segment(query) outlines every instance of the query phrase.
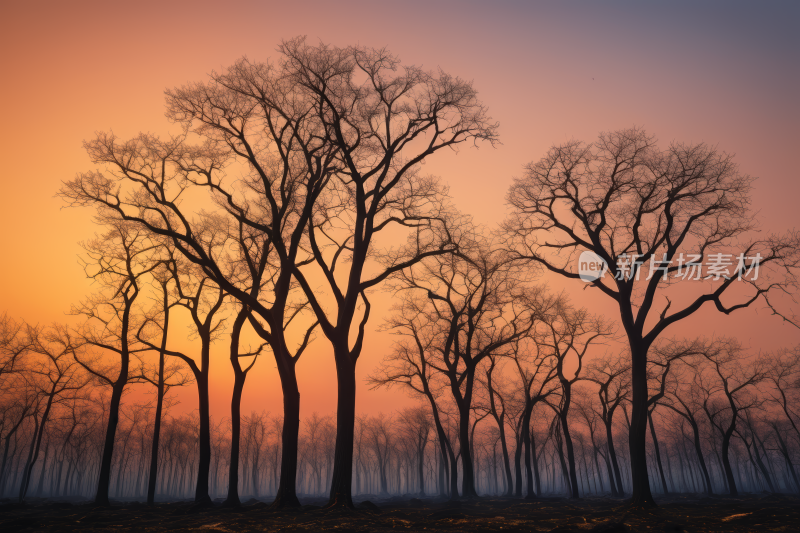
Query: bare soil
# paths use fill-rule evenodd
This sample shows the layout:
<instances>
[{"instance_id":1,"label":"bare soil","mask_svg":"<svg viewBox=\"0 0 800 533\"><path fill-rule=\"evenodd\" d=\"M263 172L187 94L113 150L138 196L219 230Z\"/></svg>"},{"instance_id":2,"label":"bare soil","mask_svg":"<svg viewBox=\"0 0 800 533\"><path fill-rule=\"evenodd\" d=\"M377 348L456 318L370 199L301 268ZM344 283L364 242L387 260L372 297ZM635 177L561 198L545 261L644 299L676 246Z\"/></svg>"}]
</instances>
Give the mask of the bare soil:
<instances>
[{"instance_id":1,"label":"bare soil","mask_svg":"<svg viewBox=\"0 0 800 533\"><path fill-rule=\"evenodd\" d=\"M652 510L632 510L623 500L607 498L587 498L575 501L559 498L545 498L534 500L487 498L467 502L436 499L397 498L362 501L357 497L357 510L323 509L324 500L305 500L306 505L296 510L273 510L266 502L251 500L235 510L217 505L199 509L190 502L160 503L151 508L141 503L116 503L107 509L88 503L33 501L22 506L7 502L0 505L0 531L90 531L113 528L117 532L185 531L222 532L258 531L312 531L363 532L399 530L432 532L441 531L533 531L559 533L578 532L610 533L625 532L703 532L800 531L800 498L776 494L732 498L685 495L659 499L659 508Z\"/></svg>"}]
</instances>

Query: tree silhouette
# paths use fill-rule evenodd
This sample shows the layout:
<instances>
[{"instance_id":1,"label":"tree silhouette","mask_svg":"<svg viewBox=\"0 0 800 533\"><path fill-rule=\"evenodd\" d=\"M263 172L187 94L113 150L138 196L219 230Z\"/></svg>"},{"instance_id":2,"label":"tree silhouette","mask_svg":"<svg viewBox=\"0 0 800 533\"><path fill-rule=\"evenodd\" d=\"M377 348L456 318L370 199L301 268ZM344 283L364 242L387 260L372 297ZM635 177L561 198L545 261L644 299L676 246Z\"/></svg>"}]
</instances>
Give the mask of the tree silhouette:
<instances>
[{"instance_id":1,"label":"tree silhouette","mask_svg":"<svg viewBox=\"0 0 800 533\"><path fill-rule=\"evenodd\" d=\"M496 384L493 379L500 357L499 355L490 354L488 358L489 362L485 371L485 379L480 381L488 393L488 411L494 419L498 427L498 437L501 447L506 484L507 496L511 495L513 486L512 482L507 441L505 432L507 411L506 404L509 393L503 390L503 380Z\"/></svg>"},{"instance_id":2,"label":"tree silhouette","mask_svg":"<svg viewBox=\"0 0 800 533\"><path fill-rule=\"evenodd\" d=\"M336 365L339 396L337 411L337 441L330 504L352 507L351 489L356 386L355 367L362 350L370 306L365 293L387 278L426 257L447 253L454 247L442 204L444 192L436 180L419 175L419 165L435 152L469 141L497 142L496 124L491 121L471 84L442 72L430 73L416 67L404 66L386 50L357 47L309 46L302 37L281 43L279 49L292 69L292 77L315 101L315 117L329 133L339 167L324 197L307 223L308 244L332 307L327 313L319 293L308 280L311 270L297 267L294 272L320 323L321 330L332 345ZM383 255L376 269L368 268L368 258L378 252L376 239L384 231L399 227L408 229L408 244ZM360 301L364 307L360 320L355 316Z\"/></svg>"},{"instance_id":3,"label":"tree silhouette","mask_svg":"<svg viewBox=\"0 0 800 533\"><path fill-rule=\"evenodd\" d=\"M629 400L630 388L630 365L621 357L607 355L592 362L587 378L599 385L598 396L601 409L600 415L606 430L606 440L610 462L614 472L613 479L610 479L612 495L619 496L625 494L613 438L613 417L616 410L624 401Z\"/></svg>"},{"instance_id":4,"label":"tree silhouette","mask_svg":"<svg viewBox=\"0 0 800 533\"><path fill-rule=\"evenodd\" d=\"M400 303L392 308L398 312L386 322L385 328L395 334L406 338L395 343L391 351L383 360L380 366L367 380L375 387L401 385L407 390L424 397L429 402L441 456L440 463L445 471L444 476L449 480L449 493L455 497L458 493L456 459L448 436L445 430L437 398L441 396L445 385L441 383L436 370L431 364L435 357L433 345L437 340L435 331L432 327L434 320L427 318L430 312L428 299L411 293L406 293ZM448 493L443 479L441 485L442 495Z\"/></svg>"},{"instance_id":5,"label":"tree silhouette","mask_svg":"<svg viewBox=\"0 0 800 533\"><path fill-rule=\"evenodd\" d=\"M28 456L23 470L19 492L19 502L23 501L27 494L33 469L38 458L45 429L53 407L68 400L70 396L86 385L86 378L78 374L76 370L79 366L73 356L77 343L64 326L54 326L47 330L36 329L31 332L32 340L29 350L32 359L30 373L39 392L38 400L33 412L35 424Z\"/></svg>"},{"instance_id":6,"label":"tree silhouette","mask_svg":"<svg viewBox=\"0 0 800 533\"><path fill-rule=\"evenodd\" d=\"M195 502L202 504L210 504L209 487L209 479L211 455L211 444L209 398L210 357L211 345L222 333L224 318L216 317L224 302L226 295L222 288L206 277L201 270L190 263L174 261L170 265L180 302L190 313L195 332L201 343L199 366L192 357L181 352L170 350L163 350L166 354L180 358L187 364L193 373L198 392L199 408L199 447L198 470L195 494Z\"/></svg>"},{"instance_id":7,"label":"tree silhouette","mask_svg":"<svg viewBox=\"0 0 800 533\"><path fill-rule=\"evenodd\" d=\"M554 147L539 161L528 165L524 176L515 180L507 196L514 212L505 225L509 249L519 258L570 279L580 279L576 262L580 253L587 250L606 263L610 275L590 283L615 303L630 347L632 407L629 441L633 488L633 506L655 506L650 490L646 460L647 394L647 363L650 346L670 326L693 315L708 302L725 315L761 301L773 308L769 294L796 290L796 270L800 256L800 237L796 232L750 239L756 224L748 211L752 178L740 173L731 156L705 144L673 144L663 150L642 130L637 128L601 134L596 143L588 145L573 141ZM664 293L677 273L687 275L691 263L701 263L724 252L742 259L716 275L711 289L703 291L682 308L673 311L669 294ZM737 279L743 279L750 292L732 291ZM640 275L645 263L652 267L648 277ZM693 284L700 289L707 284Z\"/></svg>"},{"instance_id":8,"label":"tree silhouette","mask_svg":"<svg viewBox=\"0 0 800 533\"><path fill-rule=\"evenodd\" d=\"M579 495L576 463L572 439L569 428L569 411L571 406L573 385L580 380L585 358L591 346L599 344L613 333L613 328L601 318L590 314L586 309L575 309L563 295L556 299L553 305L543 312L539 327L535 330L534 340L539 350L555 358L555 371L560 387L560 402L556 405L548 401L559 417L567 453L567 461L571 488L570 497L577 499ZM572 377L568 378L565 364L576 363Z\"/></svg>"},{"instance_id":9,"label":"tree silhouette","mask_svg":"<svg viewBox=\"0 0 800 533\"><path fill-rule=\"evenodd\" d=\"M234 385L231 403L231 446L228 495L225 505L238 506L240 502L238 493L239 475L239 454L241 426L241 399L247 374L252 368L264 346L263 344L254 352L240 353L240 336L242 328L249 317L249 310L243 307L237 314L232 326L230 352L230 358L234 373ZM243 369L239 361L243 357L254 357L247 367Z\"/></svg>"},{"instance_id":10,"label":"tree silhouette","mask_svg":"<svg viewBox=\"0 0 800 533\"><path fill-rule=\"evenodd\" d=\"M301 245L307 221L318 198L338 165L326 126L314 118L313 107L317 104L292 77L292 67L285 60L277 66L240 60L223 73L212 73L211 80L167 91L167 115L184 127L184 134L164 140L144 134L123 143L111 134L103 133L84 145L93 162L106 166L106 172L88 172L63 185L60 194L70 206L101 206L116 211L119 216L171 241L176 251L203 271L204 275L251 310L250 318L257 332L269 343L278 366L284 397L284 423L280 488L274 502L279 506L300 506L296 496L297 442L299 427L299 397L295 369L298 357L286 340L285 330L293 286L293 267L308 260ZM192 205L180 203L185 191L195 188L205 189L219 211L193 216ZM227 165L240 165L244 179L227 179L224 170ZM194 133L203 141L195 146L187 140Z\"/></svg>"},{"instance_id":11,"label":"tree silhouette","mask_svg":"<svg viewBox=\"0 0 800 533\"><path fill-rule=\"evenodd\" d=\"M748 357L741 345L733 339L719 340L717 345L703 354L710 364L706 370L710 377L704 381L703 394L703 409L712 425L717 429L722 439L721 457L730 496L738 496L738 490L731 466L729 455L731 440L736 430L739 417L746 411L759 405L761 401L753 389L758 383L764 379L766 370L763 359L755 359Z\"/></svg>"},{"instance_id":12,"label":"tree silhouette","mask_svg":"<svg viewBox=\"0 0 800 533\"><path fill-rule=\"evenodd\" d=\"M707 494L713 495L713 487L702 449L699 417L702 412L702 394L699 389L701 384L698 380L697 374L693 372L691 380L679 381L674 381L667 395L658 402L668 408L686 420L692 428L695 451L702 472Z\"/></svg>"},{"instance_id":13,"label":"tree silhouette","mask_svg":"<svg viewBox=\"0 0 800 533\"><path fill-rule=\"evenodd\" d=\"M425 496L424 468L425 450L428 440L431 428L431 420L429 414L421 405L417 407L409 408L402 411L399 415L399 419L402 425L402 430L405 438L403 440L413 444L416 455L419 496Z\"/></svg>"},{"instance_id":14,"label":"tree silhouette","mask_svg":"<svg viewBox=\"0 0 800 533\"><path fill-rule=\"evenodd\" d=\"M165 396L171 387L186 385L190 380L189 376L185 375L177 365L172 364L168 366L166 360L170 318L173 308L179 305L179 300L174 292L169 289L172 279L173 270L169 266L169 262L164 262L152 272L154 284L158 286L160 298L142 322L137 333L138 340L158 353L159 359L157 369L148 372L142 363L141 379L156 387L157 396L152 439L147 494L147 504L151 506L155 504L155 496L159 462L158 457ZM147 337L157 340L160 335L159 346L154 345Z\"/></svg>"},{"instance_id":15,"label":"tree silhouette","mask_svg":"<svg viewBox=\"0 0 800 533\"><path fill-rule=\"evenodd\" d=\"M72 309L72 314L85 316L86 320L80 331L82 346L89 349L75 351L75 360L98 381L111 388L107 427L95 501L99 505L109 505L109 492L112 462L122 396L128 383L141 380L141 376L131 364L131 360L138 352L135 334L140 319L135 306L146 278L160 263L156 254L159 245L151 240L148 233L133 225L110 218L106 221L109 228L107 232L84 245L87 255L83 267L88 276L105 289ZM104 358L105 353L114 354L119 360L118 370L115 362L110 364Z\"/></svg>"},{"instance_id":16,"label":"tree silhouette","mask_svg":"<svg viewBox=\"0 0 800 533\"><path fill-rule=\"evenodd\" d=\"M546 353L540 350L538 344L531 338L512 343L512 353L519 379L518 386L522 405L516 421L517 432L515 462L516 487L514 491L515 497L522 498L522 480L521 457L524 450L527 498L534 498L536 493L541 491L537 473L538 465L536 458L535 441L532 440L533 430L531 419L535 408L540 402L544 402L556 391L553 382L557 377L556 365L551 353ZM535 478L538 486L534 492L533 486ZM509 490L511 490L511 480L509 471Z\"/></svg>"},{"instance_id":17,"label":"tree silhouette","mask_svg":"<svg viewBox=\"0 0 800 533\"><path fill-rule=\"evenodd\" d=\"M548 303L540 288L520 284L516 274L500 254L494 253L486 243L475 243L469 254L465 252L431 258L404 272L397 275L396 288L426 293L429 301L425 314L436 340L430 345L435 358L427 362L431 368L445 377L458 412L459 436L462 464L462 497L469 498L476 496L470 447L469 424L474 389L478 366L491 355L503 351L530 331Z\"/></svg>"}]
</instances>

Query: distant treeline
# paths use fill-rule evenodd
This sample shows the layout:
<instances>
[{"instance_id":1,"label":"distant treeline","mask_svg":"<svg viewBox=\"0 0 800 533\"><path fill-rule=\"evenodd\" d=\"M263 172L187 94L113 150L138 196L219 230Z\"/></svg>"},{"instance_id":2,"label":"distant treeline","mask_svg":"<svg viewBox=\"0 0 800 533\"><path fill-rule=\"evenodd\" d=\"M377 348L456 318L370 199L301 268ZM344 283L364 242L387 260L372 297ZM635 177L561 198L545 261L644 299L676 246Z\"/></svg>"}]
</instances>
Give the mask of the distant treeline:
<instances>
[{"instance_id":1,"label":"distant treeline","mask_svg":"<svg viewBox=\"0 0 800 533\"><path fill-rule=\"evenodd\" d=\"M654 493L730 493L724 463L730 464L740 491L800 492L794 464L800 459L800 434L797 427L798 353L787 351L760 358L748 357L737 344L718 340L715 355L686 356L666 377L663 395L653 404L647 454ZM527 435L520 433L527 415L525 385L531 381L528 363L508 357L486 368L478 386L468 429L477 492L482 495L528 496L528 479L538 495L570 495L572 490L565 440L570 438L579 495L629 495L631 488L629 461L626 445L629 426L629 376L623 357L604 356L591 363L572 391L572 408L563 420L564 398L559 384L533 408ZM109 394L73 359L59 356L58 331L32 329L5 316L2 322L5 360L1 398L2 463L0 485L5 498L89 499L95 495L107 425ZM460 460L458 417L453 404L440 396L435 403L445 442L441 442L429 403L396 412L356 418L353 484L355 495L451 495L450 466L442 446ZM110 498L143 501L147 496L155 410L152 403L122 405L111 471ZM238 490L244 497L270 499L276 495L281 470L281 418L255 412L241 418ZM166 412L161 427L155 496L158 501L192 498L198 470L199 419L196 413L173 416ZM297 479L299 495L325 496L330 489L336 438L335 417L313 414L301 422ZM231 454L231 419L211 422L211 460L208 491L214 499L228 495ZM546 372L533 378L536 388L553 381ZM657 375L652 386L662 389ZM464 475L456 462L456 477Z\"/></svg>"}]
</instances>

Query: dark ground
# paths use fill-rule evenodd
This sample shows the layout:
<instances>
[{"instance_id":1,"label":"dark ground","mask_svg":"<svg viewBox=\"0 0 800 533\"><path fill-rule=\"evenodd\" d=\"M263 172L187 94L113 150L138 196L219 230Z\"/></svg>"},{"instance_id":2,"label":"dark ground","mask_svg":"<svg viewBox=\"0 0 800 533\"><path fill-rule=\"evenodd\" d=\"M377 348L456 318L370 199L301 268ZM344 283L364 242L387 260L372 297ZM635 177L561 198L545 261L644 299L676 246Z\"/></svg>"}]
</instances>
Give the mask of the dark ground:
<instances>
[{"instance_id":1,"label":"dark ground","mask_svg":"<svg viewBox=\"0 0 800 533\"><path fill-rule=\"evenodd\" d=\"M660 507L652 511L629 511L624 501L607 498L588 498L576 501L550 497L532 501L497 498L486 498L471 502L451 502L434 499L372 499L374 503L358 501L356 511L328 510L309 504L293 511L272 511L266 503L252 500L238 509L225 509L216 504L213 508L197 509L189 502L161 503L150 509L142 503L118 503L109 508L100 508L88 503L77 504L34 501L23 506L7 502L0 504L0 532L27 531L89 531L111 528L119 532L178 531L199 530L207 532L271 531L317 531L358 532L400 530L415 531L536 531L557 533L578 532L608 533L649 531L658 532L701 532L800 531L800 499L784 495L771 494L744 496L736 499L721 497L709 498L698 495L685 495L659 499ZM313 501L321 505L325 500Z\"/></svg>"}]
</instances>

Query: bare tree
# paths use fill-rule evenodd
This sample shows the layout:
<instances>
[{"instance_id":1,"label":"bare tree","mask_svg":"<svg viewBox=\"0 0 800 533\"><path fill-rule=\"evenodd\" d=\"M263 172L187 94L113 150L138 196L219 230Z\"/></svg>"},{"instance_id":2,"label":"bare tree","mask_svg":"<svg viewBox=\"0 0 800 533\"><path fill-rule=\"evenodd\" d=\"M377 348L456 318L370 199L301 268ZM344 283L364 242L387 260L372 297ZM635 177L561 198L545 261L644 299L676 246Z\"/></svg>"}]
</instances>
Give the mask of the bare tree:
<instances>
[{"instance_id":1,"label":"bare tree","mask_svg":"<svg viewBox=\"0 0 800 533\"><path fill-rule=\"evenodd\" d=\"M768 365L766 379L771 386L766 392L772 404L779 406L789 427L793 429L796 439L800 439L800 429L797 421L800 420L800 416L793 407L800 399L800 346L789 349L784 349L767 357ZM800 481L794 467L787 443L779 428L786 425L774 419L768 422L773 431L777 442L778 448L786 463L798 492L800 492Z\"/></svg>"},{"instance_id":2,"label":"bare tree","mask_svg":"<svg viewBox=\"0 0 800 533\"><path fill-rule=\"evenodd\" d=\"M471 139L495 142L497 126L491 123L470 84L444 74L434 75L412 67L393 77L399 63L383 51L306 46L300 38L281 45L282 60L278 68L242 60L222 74L213 74L211 83L188 86L168 92L168 116L205 138L205 144L189 146L184 135L163 141L145 134L123 144L107 133L85 144L93 162L107 165L108 173L86 173L65 184L60 193L71 205L100 205L116 210L119 215L173 241L174 246L225 291L249 307L268 326L257 330L273 348L284 388L285 422L281 489L275 502L281 505L298 505L294 485L299 398L294 370L297 359L284 342L285 306L295 274L309 298L315 297L299 268L307 260L298 256L304 231L314 234L307 241L309 251L324 271L332 272L320 249L327 218L311 223L312 209L334 173L338 176L331 198L342 192L353 193L347 204L353 214L352 243L344 246L354 260L335 324L325 316L318 301L315 309L328 339L336 343L343 390L340 437L335 492L347 495L344 504L352 505L349 494L352 465L352 426L355 386L353 370L359 349L352 352L348 338L356 307L366 290L408 263L407 253L369 280L361 279L374 235L397 222L416 226L415 254L443 252L440 238L426 243L429 197L439 194L433 181L416 176L417 165L431 153ZM244 227L244 233L233 232L246 268L231 271L224 262L229 255L214 237L218 219L208 214L194 218L177 202L183 191L192 186L207 187L231 223L224 228ZM268 258L278 270L269 296L260 294L263 280L257 279L257 265ZM239 160L251 170L239 185L224 179L223 166ZM375 113L382 113L386 121L378 128ZM355 81L356 73L368 77L361 85ZM375 149L383 150L384 156L373 159ZM340 292L331 276L333 294ZM318 206L318 214L326 213L326 207Z\"/></svg>"},{"instance_id":3,"label":"bare tree","mask_svg":"<svg viewBox=\"0 0 800 533\"><path fill-rule=\"evenodd\" d=\"M408 442L413 443L417 462L418 492L420 496L425 496L424 467L425 450L431 429L431 417L423 406L419 406L405 409L399 413L398 417L401 422L405 438Z\"/></svg>"},{"instance_id":4,"label":"bare tree","mask_svg":"<svg viewBox=\"0 0 800 533\"><path fill-rule=\"evenodd\" d=\"M600 483L601 492L605 491L599 463L598 459L598 455L603 456L609 481L610 488L614 486L613 478L614 474L607 454L602 451L602 440L597 437L597 424L601 421L597 412L592 404L592 400L588 391L584 389L577 389L575 392L575 407L578 414L583 420L589 432L589 437L592 448L595 470Z\"/></svg>"},{"instance_id":5,"label":"bare tree","mask_svg":"<svg viewBox=\"0 0 800 533\"><path fill-rule=\"evenodd\" d=\"M223 288L204 275L203 271L190 262L171 262L172 277L175 282L181 305L189 310L195 332L201 343L199 364L190 356L178 351L164 350L167 355L178 357L184 361L192 371L198 392L199 420L199 454L195 496L195 503L210 504L209 487L209 479L211 455L211 436L209 398L209 379L211 371L210 358L211 344L223 334L224 319L217 316L224 302L226 295Z\"/></svg>"},{"instance_id":6,"label":"bare tree","mask_svg":"<svg viewBox=\"0 0 800 533\"><path fill-rule=\"evenodd\" d=\"M752 409L748 409L743 412L743 420L744 424L736 427L735 433L745 445L747 453L755 472L762 477L768 487L770 492L775 492L775 486L766 467L762 458L761 451L766 455L766 448L763 441L759 437L757 424L752 417Z\"/></svg>"},{"instance_id":7,"label":"bare tree","mask_svg":"<svg viewBox=\"0 0 800 533\"><path fill-rule=\"evenodd\" d=\"M653 419L653 412L667 392L668 383L675 375L674 369L681 360L702 355L708 351L704 341L698 340L688 341L668 340L658 340L651 348L647 374L648 384L647 418L654 447L655 455L664 494L669 493L660 453L660 449Z\"/></svg>"},{"instance_id":8,"label":"bare tree","mask_svg":"<svg viewBox=\"0 0 800 533\"><path fill-rule=\"evenodd\" d=\"M2 410L2 419L0 419L0 436L5 440L2 464L0 466L0 494L4 486L6 466L11 438L15 436L25 420L32 415L38 404L38 393L26 377L26 369L24 359L25 354L31 347L36 335L36 329L3 313L0 317L0 410Z\"/></svg>"},{"instance_id":9,"label":"bare tree","mask_svg":"<svg viewBox=\"0 0 800 533\"><path fill-rule=\"evenodd\" d=\"M230 359L234 374L234 385L231 403L231 448L228 479L229 483L228 494L225 505L236 506L240 504L238 491L239 477L239 452L241 417L241 399L247 374L256 362L258 356L266 345L262 344L257 350L244 353L240 353L240 336L242 328L249 317L249 310L243 306L236 316L232 325L230 352ZM244 357L254 357L247 367L243 368L238 360Z\"/></svg>"},{"instance_id":10,"label":"bare tree","mask_svg":"<svg viewBox=\"0 0 800 533\"><path fill-rule=\"evenodd\" d=\"M674 381L664 397L657 402L679 415L688 422L692 429L693 435L693 442L700 467L702 472L707 494L712 496L713 488L701 445L700 416L702 412L703 396L701 392L697 374L693 372L690 379L686 379L685 374L683 379Z\"/></svg>"},{"instance_id":11,"label":"bare tree","mask_svg":"<svg viewBox=\"0 0 800 533\"><path fill-rule=\"evenodd\" d=\"M167 91L167 115L185 128L181 135L162 140L146 133L123 143L112 134L102 133L84 145L93 162L104 165L106 172L88 172L64 184L60 193L69 205L109 207L125 219L169 240L177 252L201 269L204 275L251 310L250 319L259 335L267 341L276 360L284 396L281 479L275 502L277 506L300 506L296 496L297 444L299 425L299 397L295 369L299 356L287 341L285 329L293 285L292 272L296 264L306 261L301 243L314 204L338 165L326 126L314 117L316 103L292 77L292 66L284 61L277 66L242 59L222 73L212 73L210 82L193 84ZM204 188L219 209L194 215L192 202L181 203L187 189ZM240 164L242 179L229 179L223 168ZM200 135L201 142L195 146L188 141L192 134Z\"/></svg>"},{"instance_id":12,"label":"bare tree","mask_svg":"<svg viewBox=\"0 0 800 533\"><path fill-rule=\"evenodd\" d=\"M170 388L187 384L192 380L175 364L167 364L167 346L171 313L173 308L181 303L178 297L169 287L172 281L173 270L166 261L153 271L154 284L158 286L161 298L155 304L142 322L137 332L137 338L152 350L157 351L159 358L155 371L148 371L142 361L141 378L156 388L156 404L151 448L147 495L147 505L154 505L159 462L158 457L162 422L165 398ZM160 340L158 347L148 339L158 340L159 336Z\"/></svg>"},{"instance_id":13,"label":"bare tree","mask_svg":"<svg viewBox=\"0 0 800 533\"><path fill-rule=\"evenodd\" d=\"M99 505L109 505L109 490L113 455L121 401L126 387L130 381L141 381L141 376L130 359L138 353L135 333L140 320L135 307L145 279L159 264L159 259L153 256L160 247L149 238L149 234L136 226L108 217L103 220L109 227L107 232L84 245L87 256L83 261L84 269L88 277L100 284L103 289L72 309L72 314L84 316L86 320L79 330L83 348L75 352L75 360L99 382L111 388L111 393L103 452L95 501ZM120 363L107 361L106 354L112 354Z\"/></svg>"},{"instance_id":14,"label":"bare tree","mask_svg":"<svg viewBox=\"0 0 800 533\"><path fill-rule=\"evenodd\" d=\"M22 363L23 355L30 346L30 337L27 324L21 321L17 321L4 312L0 317L0 389L4 386L7 377L12 374L18 371L19 367Z\"/></svg>"},{"instance_id":15,"label":"bare tree","mask_svg":"<svg viewBox=\"0 0 800 533\"><path fill-rule=\"evenodd\" d=\"M784 438L784 434L786 425L785 422L772 419L767 422L773 431L774 436L778 446L778 450L785 462L786 466L790 473L795 487L795 492L800 493L800 480L794 466L794 462L787 441L788 439Z\"/></svg>"},{"instance_id":16,"label":"bare tree","mask_svg":"<svg viewBox=\"0 0 800 533\"><path fill-rule=\"evenodd\" d=\"M2 420L3 440L4 440L2 464L0 464L0 494L2 494L6 481L5 477L11 439L16 437L24 422L38 411L40 399L40 392L35 382L20 374L12 381L7 375L2 388L3 397Z\"/></svg>"},{"instance_id":17,"label":"bare tree","mask_svg":"<svg viewBox=\"0 0 800 533\"><path fill-rule=\"evenodd\" d=\"M495 379L495 372L498 368L499 355L490 354L488 359L488 363L485 369L485 379L479 381L485 388L488 394L488 411L494 419L498 428L498 435L501 447L506 484L506 496L511 496L513 486L512 481L507 441L506 436L506 419L508 412L506 399L510 397L511 392L504 389L505 380L499 379L497 383ZM502 371L502 362L498 373L499 375Z\"/></svg>"},{"instance_id":18,"label":"bare tree","mask_svg":"<svg viewBox=\"0 0 800 533\"><path fill-rule=\"evenodd\" d=\"M305 425L306 449L303 457L310 467L316 493L323 493L325 489L323 474L326 456L325 450L327 429L331 423L330 417L326 416L321 416L315 412L305 420Z\"/></svg>"},{"instance_id":19,"label":"bare tree","mask_svg":"<svg viewBox=\"0 0 800 533\"><path fill-rule=\"evenodd\" d=\"M428 298L407 292L399 303L392 308L397 313L385 323L386 330L405 338L393 344L391 352L385 356L379 367L367 380L375 387L401 385L413 394L423 396L429 403L437 436L441 458L439 463L451 474L443 473L450 483L440 482L442 495L446 494L448 485L450 494L454 497L458 495L456 458L444 426L438 398L442 395L445 384L441 382L441 377L431 363L435 358L433 346L437 339L433 325L434 321L427 316L430 311Z\"/></svg>"},{"instance_id":20,"label":"bare tree","mask_svg":"<svg viewBox=\"0 0 800 533\"><path fill-rule=\"evenodd\" d=\"M380 494L387 495L388 491L387 471L394 449L394 441L391 429L393 422L392 417L380 414L376 417L371 417L368 421L366 428L366 433L367 443L376 460L380 482Z\"/></svg>"},{"instance_id":21,"label":"bare tree","mask_svg":"<svg viewBox=\"0 0 800 533\"><path fill-rule=\"evenodd\" d=\"M771 389L767 391L770 396L771 402L778 406L793 429L798 439L800 439L800 430L798 423L800 416L795 407L800 399L800 345L791 349L780 350L776 353L766 356L764 360L770 362L766 374L766 378L771 386Z\"/></svg>"},{"instance_id":22,"label":"bare tree","mask_svg":"<svg viewBox=\"0 0 800 533\"><path fill-rule=\"evenodd\" d=\"M587 379L599 385L598 396L601 409L600 415L606 430L606 439L609 457L614 473L611 483L611 491L614 496L622 496L624 492L620 470L613 438L613 417L616 410L625 401L629 401L630 387L630 365L625 361L623 356L615 356L607 354L591 363Z\"/></svg>"},{"instance_id":23,"label":"bare tree","mask_svg":"<svg viewBox=\"0 0 800 533\"><path fill-rule=\"evenodd\" d=\"M300 38L282 42L279 49L292 69L291 79L300 84L315 101L315 116L329 132L339 167L324 202L318 204L314 217L308 219L308 243L332 306L327 313L318 291L309 280L310 270L299 268L294 272L320 323L320 328L332 346L336 364L339 396L337 411L337 442L330 504L353 507L351 493L356 385L355 370L363 345L370 307L365 293L390 276L424 258L448 252L453 246L441 205L444 192L436 180L419 175L420 164L436 152L469 141L497 142L496 124L492 122L470 83L442 72L430 73L416 67L404 66L386 50L355 47L312 46ZM377 237L386 230L399 227L408 229L408 245L384 255L377 268L369 268L368 258L377 254ZM360 302L364 303L360 320L355 316Z\"/></svg>"},{"instance_id":24,"label":"bare tree","mask_svg":"<svg viewBox=\"0 0 800 533\"><path fill-rule=\"evenodd\" d=\"M487 243L476 242L468 252L464 250L456 254L434 257L398 274L395 287L399 290L419 292L427 295L429 301L425 316L430 322L431 334L436 337L430 348L434 356L427 364L446 379L458 413L459 435L462 469L462 498L476 497L469 433L474 387L478 368L489 355L506 352L515 341L525 336L533 327L546 303L543 289L522 283L500 253L493 252Z\"/></svg>"},{"instance_id":25,"label":"bare tree","mask_svg":"<svg viewBox=\"0 0 800 533\"><path fill-rule=\"evenodd\" d=\"M737 422L741 414L762 404L754 387L765 378L766 367L764 359L747 355L739 342L733 339L724 339L716 342L704 355L709 364L705 370L708 375L702 382L701 389L704 395L703 402L703 409L712 425L719 433L722 439L721 456L730 496L739 495L730 462L729 453L731 440L737 428Z\"/></svg>"},{"instance_id":26,"label":"bare tree","mask_svg":"<svg viewBox=\"0 0 800 533\"><path fill-rule=\"evenodd\" d=\"M534 341L541 352L554 358L556 375L560 384L560 400L558 404L548 403L553 406L560 420L560 427L564 434L564 442L567 453L567 460L571 488L570 498L579 498L577 471L574 449L569 427L569 411L571 404L572 388L575 383L582 379L585 358L591 346L603 343L615 330L600 317L592 315L584 308L576 309L569 303L565 296L561 295L542 315L538 326L534 331ZM575 369L570 371L565 369L565 364ZM568 371L573 375L568 377Z\"/></svg>"},{"instance_id":27,"label":"bare tree","mask_svg":"<svg viewBox=\"0 0 800 533\"><path fill-rule=\"evenodd\" d=\"M612 276L588 280L619 307L620 318L626 334L631 355L632 414L629 438L634 506L654 506L649 484L646 457L647 400L647 365L649 348L668 327L693 315L708 302L726 315L762 300L778 314L768 298L773 293L786 293L796 288L796 270L800 253L800 237L797 233L747 240L756 226L748 209L752 178L740 173L731 156L705 144L690 145L674 143L666 149L657 148L654 138L637 128L601 134L597 142L588 146L575 140L552 148L543 159L526 167L526 174L514 182L507 197L515 212L505 225L509 247L522 260L528 260L566 278L579 279L578 255L586 250L606 264ZM715 254L740 253L739 260L714 277L710 291L707 284L694 284L702 292L681 309L673 310L665 288L675 279L668 276L680 272L685 276L690 263L700 263ZM751 292L729 290L739 278ZM645 264L650 264L651 270L647 278L639 275ZM742 241L741 250L730 249Z\"/></svg>"},{"instance_id":28,"label":"bare tree","mask_svg":"<svg viewBox=\"0 0 800 533\"><path fill-rule=\"evenodd\" d=\"M30 349L32 360L30 370L31 378L35 380L35 385L39 390L39 399L33 413L35 424L28 456L23 472L19 493L19 502L23 501L27 493L32 472L38 458L47 422L54 406L68 400L70 396L86 385L86 380L76 371L79 367L74 357L76 342L65 327L56 325L46 330L37 329L32 332L33 340Z\"/></svg>"},{"instance_id":29,"label":"bare tree","mask_svg":"<svg viewBox=\"0 0 800 533\"><path fill-rule=\"evenodd\" d=\"M252 489L252 493L257 499L259 496L260 476L262 457L269 430L268 417L268 413L259 414L252 412L250 416L246 417L242 420L244 429L244 448L245 466L249 465L249 469L246 470L246 474L249 474L250 482ZM231 505L238 501L238 487L234 489L232 482L229 481L228 501L233 495L237 500L228 504ZM238 485L238 472L236 472L235 477ZM230 460L233 461L233 453Z\"/></svg>"},{"instance_id":30,"label":"bare tree","mask_svg":"<svg viewBox=\"0 0 800 533\"><path fill-rule=\"evenodd\" d=\"M516 436L515 471L516 485L514 491L516 497L522 497L522 479L521 458L524 451L525 461L527 498L534 498L540 487L533 491L534 477L538 480L535 444L532 440L533 429L531 425L531 420L535 407L541 402L545 402L555 391L556 387L553 382L557 377L556 363L550 351L542 351L531 335L512 344L511 356L513 357L519 379L518 386L519 398L522 404L516 420ZM549 304L544 306L544 310L555 302L551 299Z\"/></svg>"}]
</instances>

